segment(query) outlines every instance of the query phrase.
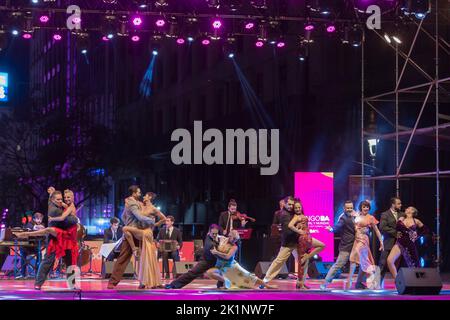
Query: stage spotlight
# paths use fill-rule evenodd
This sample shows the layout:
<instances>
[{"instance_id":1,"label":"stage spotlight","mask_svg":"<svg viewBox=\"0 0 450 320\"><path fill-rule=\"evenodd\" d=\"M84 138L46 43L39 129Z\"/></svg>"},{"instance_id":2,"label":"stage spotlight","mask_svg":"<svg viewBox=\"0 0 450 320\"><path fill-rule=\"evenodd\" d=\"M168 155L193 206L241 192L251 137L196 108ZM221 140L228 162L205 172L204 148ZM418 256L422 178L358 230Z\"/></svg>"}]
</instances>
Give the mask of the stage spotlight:
<instances>
[{"instance_id":1,"label":"stage spotlight","mask_svg":"<svg viewBox=\"0 0 450 320\"><path fill-rule=\"evenodd\" d=\"M34 4L39 4L39 0L31 0L31 3Z\"/></svg>"},{"instance_id":2,"label":"stage spotlight","mask_svg":"<svg viewBox=\"0 0 450 320\"><path fill-rule=\"evenodd\" d=\"M15 36L19 35L19 31L17 29L13 29L11 32L12 35Z\"/></svg>"},{"instance_id":3,"label":"stage spotlight","mask_svg":"<svg viewBox=\"0 0 450 320\"><path fill-rule=\"evenodd\" d=\"M133 25L137 27L141 25L142 25L143 21L141 17L140 16L137 16L133 17L132 21Z\"/></svg>"},{"instance_id":4,"label":"stage spotlight","mask_svg":"<svg viewBox=\"0 0 450 320\"><path fill-rule=\"evenodd\" d=\"M153 57L154 56L157 56L158 54L158 52L155 48L152 52Z\"/></svg>"},{"instance_id":5,"label":"stage spotlight","mask_svg":"<svg viewBox=\"0 0 450 320\"><path fill-rule=\"evenodd\" d=\"M223 49L224 55L231 59L232 58L234 58L236 50L235 41L236 43L236 38L232 37L228 37L226 41L223 45Z\"/></svg>"},{"instance_id":6,"label":"stage spotlight","mask_svg":"<svg viewBox=\"0 0 450 320\"><path fill-rule=\"evenodd\" d=\"M392 36L392 38L396 43L401 44L402 42L398 36Z\"/></svg>"},{"instance_id":7,"label":"stage spotlight","mask_svg":"<svg viewBox=\"0 0 450 320\"><path fill-rule=\"evenodd\" d=\"M206 36L203 36L200 40L200 41L203 46L207 46L211 43L210 39Z\"/></svg>"},{"instance_id":8,"label":"stage spotlight","mask_svg":"<svg viewBox=\"0 0 450 320\"><path fill-rule=\"evenodd\" d=\"M166 37L170 38L174 38L178 36L179 30L177 18L175 16L171 16L168 20L167 22L168 26L168 29L166 33Z\"/></svg>"},{"instance_id":9,"label":"stage spotlight","mask_svg":"<svg viewBox=\"0 0 450 320\"><path fill-rule=\"evenodd\" d=\"M315 27L314 23L313 23L309 21L308 21L306 22L305 22L304 26L304 30L307 31L312 31L316 28Z\"/></svg>"},{"instance_id":10,"label":"stage spotlight","mask_svg":"<svg viewBox=\"0 0 450 320\"><path fill-rule=\"evenodd\" d=\"M330 23L326 24L326 29L327 33L334 33L336 31L336 27L334 23Z\"/></svg>"},{"instance_id":11,"label":"stage spotlight","mask_svg":"<svg viewBox=\"0 0 450 320\"><path fill-rule=\"evenodd\" d=\"M190 36L189 36L185 39L189 42L193 42L194 41L194 37Z\"/></svg>"},{"instance_id":12,"label":"stage spotlight","mask_svg":"<svg viewBox=\"0 0 450 320\"><path fill-rule=\"evenodd\" d=\"M32 38L32 35L29 33L25 33L21 36L25 39L27 39L27 40Z\"/></svg>"},{"instance_id":13,"label":"stage spotlight","mask_svg":"<svg viewBox=\"0 0 450 320\"><path fill-rule=\"evenodd\" d=\"M165 26L166 22L164 19L165 18L158 18L155 23L155 25L159 28L161 28Z\"/></svg>"},{"instance_id":14,"label":"stage spotlight","mask_svg":"<svg viewBox=\"0 0 450 320\"><path fill-rule=\"evenodd\" d=\"M168 1L166 0L156 0L155 2L155 6L160 8L167 7L168 5Z\"/></svg>"},{"instance_id":15,"label":"stage spotlight","mask_svg":"<svg viewBox=\"0 0 450 320\"><path fill-rule=\"evenodd\" d=\"M206 2L209 8L214 8L219 9L221 5L221 0L206 0Z\"/></svg>"},{"instance_id":16,"label":"stage spotlight","mask_svg":"<svg viewBox=\"0 0 450 320\"><path fill-rule=\"evenodd\" d=\"M178 45L181 45L185 43L185 40L184 39L180 37L180 38L177 39L176 42Z\"/></svg>"},{"instance_id":17,"label":"stage spotlight","mask_svg":"<svg viewBox=\"0 0 450 320\"><path fill-rule=\"evenodd\" d=\"M424 19L427 15L427 14L431 12L431 2L428 0L403 0L403 2L401 5L401 11L406 15L414 15L418 20Z\"/></svg>"},{"instance_id":18,"label":"stage spotlight","mask_svg":"<svg viewBox=\"0 0 450 320\"><path fill-rule=\"evenodd\" d=\"M140 37L137 35L135 35L131 37L131 39L133 42L137 42L140 41Z\"/></svg>"},{"instance_id":19,"label":"stage spotlight","mask_svg":"<svg viewBox=\"0 0 450 320\"><path fill-rule=\"evenodd\" d=\"M312 38L312 34L315 29L315 25L312 23L308 21L304 24L304 34L301 41L303 43L313 43L314 41Z\"/></svg>"},{"instance_id":20,"label":"stage spotlight","mask_svg":"<svg viewBox=\"0 0 450 320\"><path fill-rule=\"evenodd\" d=\"M107 38L111 40L112 39L114 38L114 34L112 33L108 33L106 36Z\"/></svg>"},{"instance_id":21,"label":"stage spotlight","mask_svg":"<svg viewBox=\"0 0 450 320\"><path fill-rule=\"evenodd\" d=\"M280 48L284 48L286 45L285 41L281 39L277 42L277 47Z\"/></svg>"},{"instance_id":22,"label":"stage spotlight","mask_svg":"<svg viewBox=\"0 0 450 320\"><path fill-rule=\"evenodd\" d=\"M389 36L389 34L388 36L385 32L384 37L385 41L390 44L392 42Z\"/></svg>"},{"instance_id":23,"label":"stage spotlight","mask_svg":"<svg viewBox=\"0 0 450 320\"><path fill-rule=\"evenodd\" d=\"M218 19L215 19L212 23L213 28L216 29L216 30L221 28L222 26L222 21Z\"/></svg>"},{"instance_id":24,"label":"stage spotlight","mask_svg":"<svg viewBox=\"0 0 450 320\"><path fill-rule=\"evenodd\" d=\"M119 27L118 36L120 36L125 37L129 35L128 24L129 19L128 15L122 15L119 19L120 26Z\"/></svg>"},{"instance_id":25,"label":"stage spotlight","mask_svg":"<svg viewBox=\"0 0 450 320\"><path fill-rule=\"evenodd\" d=\"M264 10L268 8L267 5L267 0L251 0L250 3L254 8L258 9L262 9Z\"/></svg>"},{"instance_id":26,"label":"stage spotlight","mask_svg":"<svg viewBox=\"0 0 450 320\"><path fill-rule=\"evenodd\" d=\"M105 41L106 42L110 40L110 38L109 40L107 36L102 36L102 41Z\"/></svg>"},{"instance_id":27,"label":"stage spotlight","mask_svg":"<svg viewBox=\"0 0 450 320\"><path fill-rule=\"evenodd\" d=\"M242 0L225 0L227 1L223 1L225 7L229 8L230 11L236 11L240 8L242 7Z\"/></svg>"},{"instance_id":28,"label":"stage spotlight","mask_svg":"<svg viewBox=\"0 0 450 320\"><path fill-rule=\"evenodd\" d=\"M257 39L256 43L255 41L255 46L258 48L262 48L264 45L264 41L260 39Z\"/></svg>"},{"instance_id":29,"label":"stage spotlight","mask_svg":"<svg viewBox=\"0 0 450 320\"><path fill-rule=\"evenodd\" d=\"M244 30L247 31L253 30L255 26L255 22L251 21L245 21L244 24Z\"/></svg>"},{"instance_id":30,"label":"stage spotlight","mask_svg":"<svg viewBox=\"0 0 450 320\"><path fill-rule=\"evenodd\" d=\"M39 19L40 22L43 23L47 23L50 19L50 17L48 15L44 14L45 15L41 15Z\"/></svg>"},{"instance_id":31,"label":"stage spotlight","mask_svg":"<svg viewBox=\"0 0 450 320\"><path fill-rule=\"evenodd\" d=\"M349 31L349 41L352 47L357 47L361 46L363 37L363 33L360 26L358 25L354 25Z\"/></svg>"},{"instance_id":32,"label":"stage spotlight","mask_svg":"<svg viewBox=\"0 0 450 320\"><path fill-rule=\"evenodd\" d=\"M298 57L299 61L304 62L306 60L307 56L307 47L303 45L301 45L298 50L297 57Z\"/></svg>"},{"instance_id":33,"label":"stage spotlight","mask_svg":"<svg viewBox=\"0 0 450 320\"><path fill-rule=\"evenodd\" d=\"M56 41L58 41L62 40L62 35L60 33L56 33L53 35L53 39Z\"/></svg>"},{"instance_id":34,"label":"stage spotlight","mask_svg":"<svg viewBox=\"0 0 450 320\"><path fill-rule=\"evenodd\" d=\"M307 6L309 10L315 13L318 13L322 15L326 16L330 15L335 12L335 1L337 0L309 0Z\"/></svg>"},{"instance_id":35,"label":"stage spotlight","mask_svg":"<svg viewBox=\"0 0 450 320\"><path fill-rule=\"evenodd\" d=\"M148 7L148 5L149 1L147 0L134 0L135 5L139 8L142 9L144 9Z\"/></svg>"}]
</instances>

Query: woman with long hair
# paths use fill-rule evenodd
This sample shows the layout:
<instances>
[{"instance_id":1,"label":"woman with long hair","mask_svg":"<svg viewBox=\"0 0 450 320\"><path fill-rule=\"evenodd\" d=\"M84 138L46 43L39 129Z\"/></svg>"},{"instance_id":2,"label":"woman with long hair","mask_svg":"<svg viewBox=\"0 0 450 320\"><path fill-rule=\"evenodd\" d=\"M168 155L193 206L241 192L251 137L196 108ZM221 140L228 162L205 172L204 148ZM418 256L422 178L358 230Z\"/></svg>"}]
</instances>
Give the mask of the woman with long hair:
<instances>
[{"instance_id":1,"label":"woman with long hair","mask_svg":"<svg viewBox=\"0 0 450 320\"><path fill-rule=\"evenodd\" d=\"M309 262L310 258L322 251L325 247L324 243L310 236L308 224L308 217L304 215L303 207L299 199L295 199L294 206L294 215L288 226L291 230L299 234L297 250L298 252L298 274L296 286L297 289L309 289L309 287L305 285Z\"/></svg>"},{"instance_id":2,"label":"woman with long hair","mask_svg":"<svg viewBox=\"0 0 450 320\"><path fill-rule=\"evenodd\" d=\"M384 250L381 234L377 226L378 222L369 212L371 208L370 201L362 201L359 205L359 214L355 219L355 240L350 256L350 269L345 289L351 289L352 285L352 278L357 265L367 274L367 287L370 289L380 289L380 270L378 266L376 266L370 248L369 236L368 236L370 229L373 229L380 243L380 251Z\"/></svg>"},{"instance_id":3,"label":"woman with long hair","mask_svg":"<svg viewBox=\"0 0 450 320\"><path fill-rule=\"evenodd\" d=\"M397 240L390 253L387 259L387 265L392 275L395 279L397 275L397 270L395 263L400 256L402 256L408 268L419 267L419 258L417 250L416 241L420 236L428 231L422 222L417 218L418 210L414 207L408 207L405 211L405 217L400 217L397 222L396 229L398 233Z\"/></svg>"},{"instance_id":4,"label":"woman with long hair","mask_svg":"<svg viewBox=\"0 0 450 320\"><path fill-rule=\"evenodd\" d=\"M220 241L217 249L212 247L211 251L217 258L216 266L207 271L207 276L214 280L220 281L224 283L225 288L229 289L240 288L248 288L252 289L256 286L262 286L268 288L273 288L263 281L243 268L235 259L235 256L238 250L238 246L237 243L240 238L239 233L235 230L230 230L228 237L220 237Z\"/></svg>"},{"instance_id":5,"label":"woman with long hair","mask_svg":"<svg viewBox=\"0 0 450 320\"><path fill-rule=\"evenodd\" d=\"M155 207L152 202L156 196L153 192L147 192L143 198L142 215L149 217L157 217L161 220L153 224L139 223L138 227L128 226L123 227L123 233L126 240L130 245L136 260L139 260L138 279L140 284L139 289L152 289L162 287L161 275L157 258L157 249L154 241L153 230L154 226L159 226L165 222L166 216ZM137 247L134 242L133 237L141 241L141 248ZM125 202L127 206L127 200Z\"/></svg>"}]
</instances>

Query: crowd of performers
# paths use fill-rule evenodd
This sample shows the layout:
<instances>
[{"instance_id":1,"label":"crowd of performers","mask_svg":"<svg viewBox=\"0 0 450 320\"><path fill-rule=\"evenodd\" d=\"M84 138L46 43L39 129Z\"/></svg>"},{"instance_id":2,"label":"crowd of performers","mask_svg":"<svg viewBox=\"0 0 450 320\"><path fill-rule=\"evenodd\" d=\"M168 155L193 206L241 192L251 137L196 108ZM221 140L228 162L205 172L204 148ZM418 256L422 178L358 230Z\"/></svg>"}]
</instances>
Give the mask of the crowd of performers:
<instances>
[{"instance_id":1,"label":"crowd of performers","mask_svg":"<svg viewBox=\"0 0 450 320\"><path fill-rule=\"evenodd\" d=\"M280 201L280 210L275 213L273 222L281 227L281 247L262 280L245 269L236 261L240 237L237 229L244 228L250 218L237 212L237 204L233 199L229 202L227 211L221 213L218 224L211 225L204 241L202 257L194 267L163 287L162 279L157 258L158 251L153 234L154 227L167 223L165 230L173 230L173 220L165 216L152 202L156 195L150 191L143 196L139 187L135 185L129 187L129 196L125 199L122 217L124 225L122 243L108 285L108 289L114 289L122 279L124 272L132 257L135 258L139 289L180 289L205 274L212 279L217 280L217 288L275 288L270 283L279 273L292 253L295 257L298 268L296 288L301 290L310 289L306 284L307 271L310 259L325 248L325 244L311 236L308 225L308 217L304 214L301 201L289 196ZM329 270L320 288L324 291L334 278L337 272L350 262L350 269L344 289L353 289L353 275L359 265L359 273L354 288L380 289L382 285L385 273L389 270L395 279L397 272L396 263L401 255L408 267L419 267L419 261L416 242L420 235L429 232L423 223L417 219L417 209L409 206L403 213L401 200L395 196L391 201L391 208L381 214L380 222L370 213L371 205L369 201L362 201L355 212L352 201L346 201L342 212L335 227L328 227L328 231L340 234L339 254L336 261ZM77 228L79 221L76 215L73 191L67 190L63 193L50 186L49 191L48 214L49 226L35 231L15 233L18 238L48 235L49 240L45 257L39 267L35 282L35 289L40 290L52 268L56 259L63 258L67 267L77 264L78 256ZM381 254L378 265L376 265L370 248L369 234L372 229L379 241Z\"/></svg>"}]
</instances>

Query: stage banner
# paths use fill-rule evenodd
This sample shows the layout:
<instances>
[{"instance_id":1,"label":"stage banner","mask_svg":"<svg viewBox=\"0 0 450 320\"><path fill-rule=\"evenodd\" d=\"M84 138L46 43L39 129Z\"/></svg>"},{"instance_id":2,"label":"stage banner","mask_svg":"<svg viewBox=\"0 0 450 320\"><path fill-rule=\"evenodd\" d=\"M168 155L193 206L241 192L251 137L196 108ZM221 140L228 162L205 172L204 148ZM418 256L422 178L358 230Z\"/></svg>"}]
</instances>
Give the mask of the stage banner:
<instances>
[{"instance_id":1,"label":"stage banner","mask_svg":"<svg viewBox=\"0 0 450 320\"><path fill-rule=\"evenodd\" d=\"M334 234L326 229L329 226L334 226L334 187L333 182L334 180L332 172L295 172L295 197L300 199L303 205L304 214L309 217L309 227L311 236L323 242L327 247L319 254L324 262L334 262Z\"/></svg>"}]
</instances>

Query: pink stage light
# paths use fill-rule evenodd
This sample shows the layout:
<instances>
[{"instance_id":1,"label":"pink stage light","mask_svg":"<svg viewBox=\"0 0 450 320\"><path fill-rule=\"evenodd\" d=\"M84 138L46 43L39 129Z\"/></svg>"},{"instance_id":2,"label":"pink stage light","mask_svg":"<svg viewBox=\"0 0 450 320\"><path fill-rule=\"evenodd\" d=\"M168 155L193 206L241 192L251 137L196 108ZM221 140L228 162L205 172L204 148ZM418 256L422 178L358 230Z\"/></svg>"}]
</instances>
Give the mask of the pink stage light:
<instances>
[{"instance_id":1,"label":"pink stage light","mask_svg":"<svg viewBox=\"0 0 450 320\"><path fill-rule=\"evenodd\" d=\"M336 31L336 27L333 25L329 25L331 26L328 26L326 30L327 30L328 33L332 33Z\"/></svg>"},{"instance_id":2,"label":"pink stage light","mask_svg":"<svg viewBox=\"0 0 450 320\"><path fill-rule=\"evenodd\" d=\"M245 29L249 30L253 28L254 28L254 24L253 22L249 22L245 24Z\"/></svg>"},{"instance_id":3,"label":"pink stage light","mask_svg":"<svg viewBox=\"0 0 450 320\"><path fill-rule=\"evenodd\" d=\"M277 43L277 47L280 48L286 47L284 46L286 45L285 42L281 41Z\"/></svg>"},{"instance_id":4,"label":"pink stage light","mask_svg":"<svg viewBox=\"0 0 450 320\"><path fill-rule=\"evenodd\" d=\"M312 24L306 24L304 28L306 31L310 31L314 30L314 25Z\"/></svg>"},{"instance_id":5,"label":"pink stage light","mask_svg":"<svg viewBox=\"0 0 450 320\"><path fill-rule=\"evenodd\" d=\"M62 37L60 34L54 34L53 37L54 40L59 41L63 38Z\"/></svg>"},{"instance_id":6,"label":"pink stage light","mask_svg":"<svg viewBox=\"0 0 450 320\"><path fill-rule=\"evenodd\" d=\"M41 15L39 19L41 23L47 23L49 20L49 16L45 15Z\"/></svg>"},{"instance_id":7,"label":"pink stage light","mask_svg":"<svg viewBox=\"0 0 450 320\"><path fill-rule=\"evenodd\" d=\"M163 27L165 24L166 23L164 19L158 19L155 24L156 24L157 27Z\"/></svg>"},{"instance_id":8,"label":"pink stage light","mask_svg":"<svg viewBox=\"0 0 450 320\"><path fill-rule=\"evenodd\" d=\"M134 42L138 42L140 39L140 37L136 35L134 36L132 36L131 40Z\"/></svg>"},{"instance_id":9,"label":"pink stage light","mask_svg":"<svg viewBox=\"0 0 450 320\"><path fill-rule=\"evenodd\" d=\"M142 23L142 19L139 17L135 17L133 20L133 24L136 26L140 26Z\"/></svg>"},{"instance_id":10,"label":"pink stage light","mask_svg":"<svg viewBox=\"0 0 450 320\"><path fill-rule=\"evenodd\" d=\"M103 42L104 40L105 42L111 40L107 38L109 37L103 36L102 38Z\"/></svg>"},{"instance_id":11,"label":"pink stage light","mask_svg":"<svg viewBox=\"0 0 450 320\"><path fill-rule=\"evenodd\" d=\"M32 37L32 35L28 33L25 33L25 35L24 33L22 37L25 39L31 39Z\"/></svg>"},{"instance_id":12,"label":"pink stage light","mask_svg":"<svg viewBox=\"0 0 450 320\"><path fill-rule=\"evenodd\" d=\"M223 23L219 20L215 20L212 25L213 25L214 30L215 29L217 29L221 28L222 24Z\"/></svg>"},{"instance_id":13,"label":"pink stage light","mask_svg":"<svg viewBox=\"0 0 450 320\"><path fill-rule=\"evenodd\" d=\"M74 17L76 18L72 18L74 19L72 20L74 24L78 24L81 23L81 18L79 17Z\"/></svg>"},{"instance_id":14,"label":"pink stage light","mask_svg":"<svg viewBox=\"0 0 450 320\"><path fill-rule=\"evenodd\" d=\"M202 39L202 43L201 41L202 45L204 45L206 46L210 44L210 40L206 39L204 39L203 41Z\"/></svg>"},{"instance_id":15,"label":"pink stage light","mask_svg":"<svg viewBox=\"0 0 450 320\"><path fill-rule=\"evenodd\" d=\"M256 47L260 48L264 46L264 42L262 41L257 41L255 44Z\"/></svg>"},{"instance_id":16,"label":"pink stage light","mask_svg":"<svg viewBox=\"0 0 450 320\"><path fill-rule=\"evenodd\" d=\"M179 38L176 40L177 44L181 45L185 43L185 40L183 38Z\"/></svg>"}]
</instances>

